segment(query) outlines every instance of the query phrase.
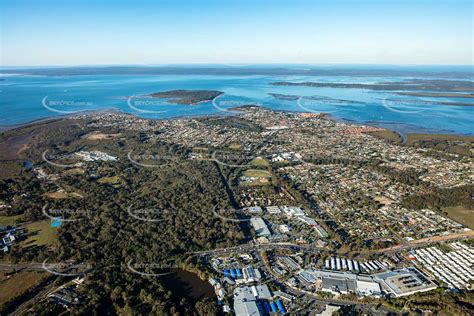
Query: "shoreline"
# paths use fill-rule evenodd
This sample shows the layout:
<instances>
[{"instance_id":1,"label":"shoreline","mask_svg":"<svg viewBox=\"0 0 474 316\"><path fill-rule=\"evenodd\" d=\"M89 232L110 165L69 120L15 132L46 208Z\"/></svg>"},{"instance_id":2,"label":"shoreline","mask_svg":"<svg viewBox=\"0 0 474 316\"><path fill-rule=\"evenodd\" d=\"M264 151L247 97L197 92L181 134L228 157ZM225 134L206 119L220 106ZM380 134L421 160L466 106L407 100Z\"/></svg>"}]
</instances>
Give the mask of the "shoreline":
<instances>
[{"instance_id":1,"label":"shoreline","mask_svg":"<svg viewBox=\"0 0 474 316\"><path fill-rule=\"evenodd\" d=\"M184 119L193 119L215 117L226 117L236 115L238 113L223 113L188 115L180 115L167 118L154 118L144 117L115 108L104 108L106 109L91 110L79 111L81 112L66 114L60 114L55 116L36 119L24 123L20 123L13 125L0 125L0 133L2 133L17 129L62 119L72 119L75 117L85 115L91 115L103 113L116 113L124 115L128 115L143 119L161 121ZM362 126L369 126L381 128L394 133L398 135L403 140L399 143L406 144L410 135L436 135L441 136L474 138L474 134L461 134L447 131L445 132L436 132L430 129L417 127L412 125L394 122L379 122L375 121L359 122L354 120L335 117L335 116L330 113L323 112L319 113L326 119L337 122ZM420 131L415 131L403 133L398 130L388 127L390 124L408 127L409 128L417 129ZM298 113L307 113L302 111L278 110L264 106L249 104L247 106L257 106L275 112ZM238 111L238 109L229 108L228 111Z\"/></svg>"}]
</instances>

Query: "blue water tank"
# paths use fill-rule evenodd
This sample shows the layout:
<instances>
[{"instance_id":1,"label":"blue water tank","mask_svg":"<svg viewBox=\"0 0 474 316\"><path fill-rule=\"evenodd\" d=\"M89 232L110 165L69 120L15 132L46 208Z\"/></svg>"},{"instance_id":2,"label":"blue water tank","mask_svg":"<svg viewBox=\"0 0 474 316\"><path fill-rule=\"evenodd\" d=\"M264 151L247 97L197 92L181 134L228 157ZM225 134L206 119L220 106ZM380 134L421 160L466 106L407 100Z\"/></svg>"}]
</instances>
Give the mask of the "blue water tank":
<instances>
[{"instance_id":1,"label":"blue water tank","mask_svg":"<svg viewBox=\"0 0 474 316\"><path fill-rule=\"evenodd\" d=\"M230 269L230 273L232 278L235 278L236 272L235 274L235 269Z\"/></svg>"},{"instance_id":2,"label":"blue water tank","mask_svg":"<svg viewBox=\"0 0 474 316\"><path fill-rule=\"evenodd\" d=\"M225 269L223 272L225 276L229 276L230 274L228 269Z\"/></svg>"},{"instance_id":3,"label":"blue water tank","mask_svg":"<svg viewBox=\"0 0 474 316\"><path fill-rule=\"evenodd\" d=\"M285 313L285 310L283 305L281 301L282 300L278 300L276 301L277 305L278 309L279 309L280 313L283 313L281 314Z\"/></svg>"},{"instance_id":4,"label":"blue water tank","mask_svg":"<svg viewBox=\"0 0 474 316\"><path fill-rule=\"evenodd\" d=\"M270 305L272 312L275 313L277 312L277 308L274 302L271 302Z\"/></svg>"},{"instance_id":5,"label":"blue water tank","mask_svg":"<svg viewBox=\"0 0 474 316\"><path fill-rule=\"evenodd\" d=\"M242 272L241 269L236 269L237 277L241 278L240 277L242 276Z\"/></svg>"}]
</instances>

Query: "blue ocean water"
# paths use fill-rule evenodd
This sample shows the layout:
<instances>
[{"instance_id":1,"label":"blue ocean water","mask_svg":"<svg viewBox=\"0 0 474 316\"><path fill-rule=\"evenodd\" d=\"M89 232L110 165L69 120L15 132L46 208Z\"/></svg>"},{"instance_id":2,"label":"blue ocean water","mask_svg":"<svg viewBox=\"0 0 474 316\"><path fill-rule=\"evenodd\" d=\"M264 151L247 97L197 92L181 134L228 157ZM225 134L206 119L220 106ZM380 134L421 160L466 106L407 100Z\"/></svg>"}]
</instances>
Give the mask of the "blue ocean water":
<instances>
[{"instance_id":1,"label":"blue ocean water","mask_svg":"<svg viewBox=\"0 0 474 316\"><path fill-rule=\"evenodd\" d=\"M188 116L231 114L227 109L244 104L256 104L278 110L309 112L326 112L339 119L385 127L404 133L409 132L451 133L474 135L474 106L449 106L436 103L443 102L455 102L474 103L474 99L448 98L435 98L403 96L389 92L341 88L323 88L296 86L274 86L271 82L282 81L301 82L305 81L322 82L371 83L386 81L398 81L411 78L393 78L381 76L308 76L289 75L285 76L263 75L234 76L224 75L83 75L61 76L14 75L0 74L0 103L0 128L46 118L87 110L116 109L143 117L159 119ZM219 90L225 93L213 102L206 102L191 106L185 105L167 104L164 100L135 98L152 93L177 89ZM283 100L270 95L270 93L298 96L302 97Z\"/></svg>"}]
</instances>

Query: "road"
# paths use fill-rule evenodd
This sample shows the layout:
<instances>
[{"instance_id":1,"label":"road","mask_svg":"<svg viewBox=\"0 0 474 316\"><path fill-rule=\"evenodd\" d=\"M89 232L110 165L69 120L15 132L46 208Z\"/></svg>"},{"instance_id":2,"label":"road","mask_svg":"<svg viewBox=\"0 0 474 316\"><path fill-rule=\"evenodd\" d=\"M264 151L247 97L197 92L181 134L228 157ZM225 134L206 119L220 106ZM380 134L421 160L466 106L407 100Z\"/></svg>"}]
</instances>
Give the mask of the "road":
<instances>
[{"instance_id":1,"label":"road","mask_svg":"<svg viewBox=\"0 0 474 316\"><path fill-rule=\"evenodd\" d=\"M396 252L402 250L421 247L434 243L464 239L470 239L474 238L474 231L471 230L466 232L443 235L426 238L410 241L405 244L377 250L371 252L376 253L385 253Z\"/></svg>"}]
</instances>

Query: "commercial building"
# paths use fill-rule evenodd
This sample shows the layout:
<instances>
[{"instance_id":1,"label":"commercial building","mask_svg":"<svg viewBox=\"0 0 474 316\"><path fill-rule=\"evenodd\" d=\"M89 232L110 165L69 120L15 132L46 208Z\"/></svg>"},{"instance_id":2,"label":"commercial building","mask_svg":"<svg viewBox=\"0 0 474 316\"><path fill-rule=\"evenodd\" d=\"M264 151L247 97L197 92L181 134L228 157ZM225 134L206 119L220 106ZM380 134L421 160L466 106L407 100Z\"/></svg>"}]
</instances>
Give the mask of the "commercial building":
<instances>
[{"instance_id":1,"label":"commercial building","mask_svg":"<svg viewBox=\"0 0 474 316\"><path fill-rule=\"evenodd\" d=\"M414 267L406 268L383 272L371 275L360 275L347 272L338 272L310 269L305 270L298 273L298 278L308 284L320 284L319 290L333 293L334 294L341 294L354 293L361 296L368 296L379 297L383 295L398 297L432 290L436 288L435 284Z\"/></svg>"},{"instance_id":2,"label":"commercial building","mask_svg":"<svg viewBox=\"0 0 474 316\"><path fill-rule=\"evenodd\" d=\"M250 287L238 287L233 291L234 299L234 311L237 316L260 316L261 313L257 305L256 299Z\"/></svg>"},{"instance_id":3,"label":"commercial building","mask_svg":"<svg viewBox=\"0 0 474 316\"><path fill-rule=\"evenodd\" d=\"M267 237L271 235L271 233L267 226L262 218L258 217L252 217L250 221L252 226L256 233L257 237Z\"/></svg>"},{"instance_id":4,"label":"commercial building","mask_svg":"<svg viewBox=\"0 0 474 316\"><path fill-rule=\"evenodd\" d=\"M266 207L268 213L271 214L280 214L281 212L280 208L277 206L270 206Z\"/></svg>"}]
</instances>

